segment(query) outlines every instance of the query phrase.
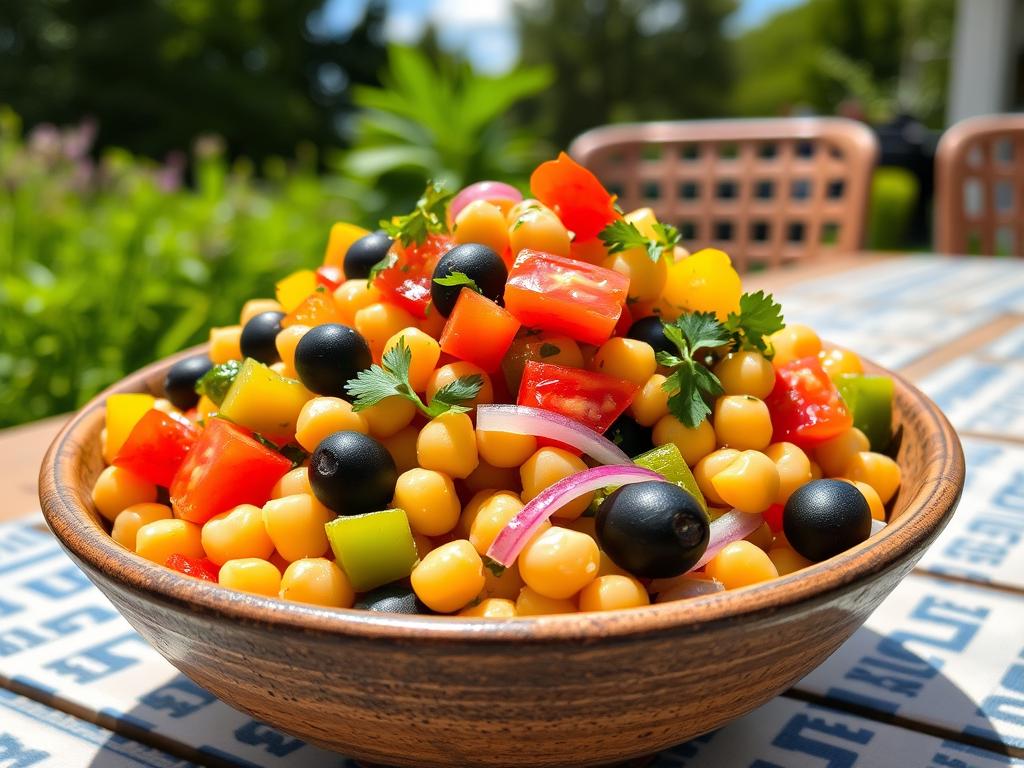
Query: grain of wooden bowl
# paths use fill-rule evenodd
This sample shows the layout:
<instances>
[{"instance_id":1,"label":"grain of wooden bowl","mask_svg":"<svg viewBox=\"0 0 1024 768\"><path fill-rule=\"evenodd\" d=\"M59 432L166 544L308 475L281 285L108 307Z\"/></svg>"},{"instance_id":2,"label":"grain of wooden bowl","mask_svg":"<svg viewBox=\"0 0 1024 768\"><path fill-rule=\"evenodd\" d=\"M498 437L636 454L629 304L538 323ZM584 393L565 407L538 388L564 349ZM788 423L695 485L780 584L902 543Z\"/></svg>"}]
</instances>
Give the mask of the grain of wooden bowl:
<instances>
[{"instance_id":1,"label":"grain of wooden bowl","mask_svg":"<svg viewBox=\"0 0 1024 768\"><path fill-rule=\"evenodd\" d=\"M322 609L234 592L152 564L114 544L90 503L90 487L102 467L99 445L106 394L158 390L173 357L131 375L86 405L56 438L41 469L41 500L45 518L65 549L140 634L181 671L231 705L310 742L372 762L413 766L553 766L606 764L649 753L714 729L749 711L791 686L839 647L910 570L952 515L962 488L965 462L957 436L933 402L896 376L896 417L904 430L899 457L904 479L890 524L879 535L834 558L773 582L706 597L625 611L532 618L501 622Z\"/></svg>"}]
</instances>

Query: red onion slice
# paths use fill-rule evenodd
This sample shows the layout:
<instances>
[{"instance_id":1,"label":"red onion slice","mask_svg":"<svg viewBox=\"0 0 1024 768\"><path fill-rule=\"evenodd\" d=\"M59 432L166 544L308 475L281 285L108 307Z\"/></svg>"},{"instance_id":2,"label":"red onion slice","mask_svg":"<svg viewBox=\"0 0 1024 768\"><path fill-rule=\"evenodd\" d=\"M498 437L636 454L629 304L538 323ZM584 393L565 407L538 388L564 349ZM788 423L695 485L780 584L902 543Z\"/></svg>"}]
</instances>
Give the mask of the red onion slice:
<instances>
[{"instance_id":1,"label":"red onion slice","mask_svg":"<svg viewBox=\"0 0 1024 768\"><path fill-rule=\"evenodd\" d=\"M448 214L450 222L454 222L460 212L470 203L479 200L491 201L500 200L507 200L516 203L522 201L523 195L517 188L499 181L481 181L466 186L453 197L449 206Z\"/></svg>"},{"instance_id":2,"label":"red onion slice","mask_svg":"<svg viewBox=\"0 0 1024 768\"><path fill-rule=\"evenodd\" d=\"M536 436L555 440L578 449L600 463L608 465L633 465L629 456L609 440L588 427L566 416L534 407L500 404L484 404L477 407L477 430L503 432Z\"/></svg>"},{"instance_id":3,"label":"red onion slice","mask_svg":"<svg viewBox=\"0 0 1024 768\"><path fill-rule=\"evenodd\" d=\"M725 587L720 581L713 579L690 577L678 577L673 585L666 589L659 592L655 602L660 603L696 597L725 591Z\"/></svg>"},{"instance_id":4,"label":"red onion slice","mask_svg":"<svg viewBox=\"0 0 1024 768\"><path fill-rule=\"evenodd\" d=\"M719 551L732 542L743 539L755 531L763 522L762 514L747 514L734 509L713 521L710 526L710 539L705 553L691 570L691 572L702 567L714 557Z\"/></svg>"},{"instance_id":5,"label":"red onion slice","mask_svg":"<svg viewBox=\"0 0 1024 768\"><path fill-rule=\"evenodd\" d=\"M580 496L600 489L647 481L667 482L659 473L635 465L595 467L569 476L550 486L524 506L497 535L486 554L490 559L505 567L510 566L542 523L561 507Z\"/></svg>"}]
</instances>

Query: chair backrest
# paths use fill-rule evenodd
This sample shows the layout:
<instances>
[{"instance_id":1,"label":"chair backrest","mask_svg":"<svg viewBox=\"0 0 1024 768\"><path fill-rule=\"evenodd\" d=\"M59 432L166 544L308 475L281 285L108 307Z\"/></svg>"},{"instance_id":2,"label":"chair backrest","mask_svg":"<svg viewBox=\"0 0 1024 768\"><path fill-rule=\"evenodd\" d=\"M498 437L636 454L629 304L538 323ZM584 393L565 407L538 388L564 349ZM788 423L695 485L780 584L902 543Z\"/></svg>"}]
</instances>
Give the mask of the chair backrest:
<instances>
[{"instance_id":1,"label":"chair backrest","mask_svg":"<svg viewBox=\"0 0 1024 768\"><path fill-rule=\"evenodd\" d=\"M779 119L688 121L611 125L593 129L574 139L569 154L594 172L619 198L625 210L650 206L661 221L678 226L687 248L716 247L728 252L738 270L855 251L862 246L871 174L879 150L874 134L863 124L841 118L787 118Z\"/></svg>"},{"instance_id":2,"label":"chair backrest","mask_svg":"<svg viewBox=\"0 0 1024 768\"><path fill-rule=\"evenodd\" d=\"M1024 114L1007 114L969 118L953 125L940 138L936 155L936 193L934 215L935 221L936 249L942 252L960 254L1005 254L1024 255L1024 188L1020 185L1024 174Z\"/></svg>"}]
</instances>

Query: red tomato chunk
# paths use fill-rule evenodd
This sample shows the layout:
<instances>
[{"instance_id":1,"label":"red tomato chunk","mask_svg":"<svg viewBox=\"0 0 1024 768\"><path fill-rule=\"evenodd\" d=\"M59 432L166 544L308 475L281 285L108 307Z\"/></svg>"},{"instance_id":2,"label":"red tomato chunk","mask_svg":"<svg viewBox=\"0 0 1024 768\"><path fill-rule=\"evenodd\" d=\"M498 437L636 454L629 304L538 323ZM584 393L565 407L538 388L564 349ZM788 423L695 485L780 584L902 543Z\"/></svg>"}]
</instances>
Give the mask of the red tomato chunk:
<instances>
[{"instance_id":1,"label":"red tomato chunk","mask_svg":"<svg viewBox=\"0 0 1024 768\"><path fill-rule=\"evenodd\" d=\"M520 322L504 309L492 301L470 289L463 289L447 322L440 338L440 346L443 351L457 358L475 364L489 373L499 368L520 327Z\"/></svg>"},{"instance_id":2,"label":"red tomato chunk","mask_svg":"<svg viewBox=\"0 0 1024 768\"><path fill-rule=\"evenodd\" d=\"M143 415L136 424L113 460L113 464L157 485L169 487L176 473L200 434L200 430L185 417L172 415L153 409Z\"/></svg>"},{"instance_id":3,"label":"red tomato chunk","mask_svg":"<svg viewBox=\"0 0 1024 768\"><path fill-rule=\"evenodd\" d=\"M280 454L262 445L240 428L222 419L213 418L181 465L170 486L170 498L176 517L201 525L215 515L229 510L241 504L261 506L269 499L273 487L280 478L291 469L291 462Z\"/></svg>"},{"instance_id":4,"label":"red tomato chunk","mask_svg":"<svg viewBox=\"0 0 1024 768\"><path fill-rule=\"evenodd\" d=\"M584 262L524 248L519 254L509 275L504 294L505 308L526 327L543 329L555 334L564 334L583 342L599 345L610 337L623 310L630 278L617 272Z\"/></svg>"},{"instance_id":5,"label":"red tomato chunk","mask_svg":"<svg viewBox=\"0 0 1024 768\"><path fill-rule=\"evenodd\" d=\"M411 244L405 247L396 242L391 248L397 259L392 266L380 272L374 281L374 285L379 289L387 301L400 307L420 318L425 318L431 295L431 282L434 269L440 257L452 247L453 242L450 237L443 235L429 235L422 245Z\"/></svg>"},{"instance_id":6,"label":"red tomato chunk","mask_svg":"<svg viewBox=\"0 0 1024 768\"><path fill-rule=\"evenodd\" d=\"M770 413L773 427L773 441L778 442L786 441L794 443L803 448L809 448L828 440L849 429L853 424L853 419L833 382L823 369L817 357L808 357L788 363L776 370L776 382L773 390L765 401Z\"/></svg>"},{"instance_id":7,"label":"red tomato chunk","mask_svg":"<svg viewBox=\"0 0 1024 768\"><path fill-rule=\"evenodd\" d=\"M567 229L574 233L576 242L584 242L594 239L607 224L622 217L615 207L615 196L611 195L594 174L573 160L562 151L556 160L544 162L535 169L530 178L531 191L537 199L556 213Z\"/></svg>"},{"instance_id":8,"label":"red tomato chunk","mask_svg":"<svg viewBox=\"0 0 1024 768\"><path fill-rule=\"evenodd\" d=\"M537 407L573 418L599 433L603 433L625 410L633 400L639 388L633 383L600 373L530 360L526 364L517 399L519 405Z\"/></svg>"},{"instance_id":9,"label":"red tomato chunk","mask_svg":"<svg viewBox=\"0 0 1024 768\"><path fill-rule=\"evenodd\" d=\"M165 566L182 573L202 580L217 583L220 569L215 563L207 558L195 558L180 554L173 554L165 561Z\"/></svg>"}]
</instances>

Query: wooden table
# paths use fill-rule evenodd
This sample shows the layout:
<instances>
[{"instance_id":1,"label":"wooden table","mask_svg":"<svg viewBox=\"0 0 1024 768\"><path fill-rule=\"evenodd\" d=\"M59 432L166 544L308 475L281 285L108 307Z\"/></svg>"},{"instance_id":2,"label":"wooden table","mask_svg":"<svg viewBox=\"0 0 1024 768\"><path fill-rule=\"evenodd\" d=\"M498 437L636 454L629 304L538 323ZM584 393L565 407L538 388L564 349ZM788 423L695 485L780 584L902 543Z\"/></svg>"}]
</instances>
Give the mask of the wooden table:
<instances>
[{"instance_id":1,"label":"wooden table","mask_svg":"<svg viewBox=\"0 0 1024 768\"><path fill-rule=\"evenodd\" d=\"M963 436L968 459L968 480L961 507L951 525L904 584L828 662L775 701L722 730L663 754L652 766L716 766L973 766L1024 765L1024 622L1024 261L866 255L749 277L746 285L775 291L791 322L807 322L830 338L911 377L940 403ZM127 696L118 686L91 692L63 688L36 654L25 654L21 666L4 665L4 561L0 559L0 765L4 757L4 687L25 696L7 710L24 714L25 708L41 723L65 713L116 731L105 743L147 745L166 757L229 765L338 765L339 758L291 742L280 734L252 739L225 706L213 701L201 719L159 720L151 693ZM44 451L64 420L60 417L0 432L0 522L37 513L36 472ZM147 647L150 655L139 663L153 675L173 675ZM236 736L226 744L218 733L226 731ZM210 731L211 720L230 723Z\"/></svg>"}]
</instances>

